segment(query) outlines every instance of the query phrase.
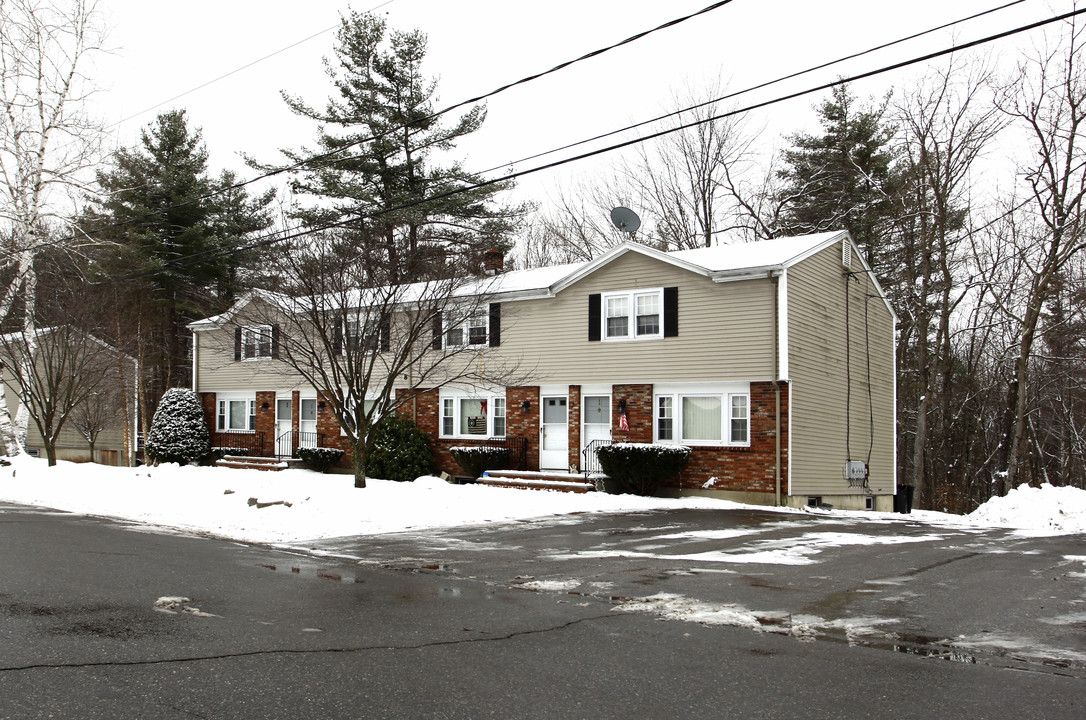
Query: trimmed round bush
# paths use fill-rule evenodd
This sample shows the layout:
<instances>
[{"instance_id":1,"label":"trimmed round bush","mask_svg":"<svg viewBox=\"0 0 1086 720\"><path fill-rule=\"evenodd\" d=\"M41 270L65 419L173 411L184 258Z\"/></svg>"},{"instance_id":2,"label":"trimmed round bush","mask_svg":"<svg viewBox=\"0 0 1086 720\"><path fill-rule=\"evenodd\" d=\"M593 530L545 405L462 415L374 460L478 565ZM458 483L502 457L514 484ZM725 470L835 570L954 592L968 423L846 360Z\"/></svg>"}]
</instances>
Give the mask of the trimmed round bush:
<instances>
[{"instance_id":1,"label":"trimmed round bush","mask_svg":"<svg viewBox=\"0 0 1086 720\"><path fill-rule=\"evenodd\" d=\"M324 448L318 447L314 448L304 447L299 447L297 451L299 457L307 467L315 471L323 473L336 464L344 456L344 451L337 448Z\"/></svg>"},{"instance_id":2,"label":"trimmed round bush","mask_svg":"<svg viewBox=\"0 0 1086 720\"><path fill-rule=\"evenodd\" d=\"M651 495L669 479L678 474L688 463L691 453L690 447L678 445L635 443L616 443L609 446L599 447L597 454L602 470L625 491L642 496Z\"/></svg>"},{"instance_id":3,"label":"trimmed round bush","mask_svg":"<svg viewBox=\"0 0 1086 720\"><path fill-rule=\"evenodd\" d=\"M508 468L511 456L511 452L508 448L488 446L457 446L450 448L450 454L464 472L472 478L478 478L487 470Z\"/></svg>"},{"instance_id":4,"label":"trimmed round bush","mask_svg":"<svg viewBox=\"0 0 1086 720\"><path fill-rule=\"evenodd\" d=\"M153 418L147 438L145 450L148 460L153 463L172 462L183 464L197 462L210 453L210 434L204 416L201 401L194 391L182 388L175 388L166 391L160 401Z\"/></svg>"},{"instance_id":5,"label":"trimmed round bush","mask_svg":"<svg viewBox=\"0 0 1086 720\"><path fill-rule=\"evenodd\" d=\"M410 482L421 476L430 474L433 469L433 458L429 445L427 435L419 429L411 419L393 413L381 419L377 424L373 442L366 459L366 476L404 482Z\"/></svg>"}]
</instances>

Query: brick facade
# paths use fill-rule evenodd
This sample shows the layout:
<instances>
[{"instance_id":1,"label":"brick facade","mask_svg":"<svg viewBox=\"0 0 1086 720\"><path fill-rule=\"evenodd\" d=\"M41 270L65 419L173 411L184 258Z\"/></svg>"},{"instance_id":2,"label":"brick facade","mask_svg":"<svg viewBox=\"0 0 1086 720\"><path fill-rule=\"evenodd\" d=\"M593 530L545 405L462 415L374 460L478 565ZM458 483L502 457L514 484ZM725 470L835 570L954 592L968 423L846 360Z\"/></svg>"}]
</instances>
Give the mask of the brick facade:
<instances>
[{"instance_id":1,"label":"brick facade","mask_svg":"<svg viewBox=\"0 0 1086 720\"><path fill-rule=\"evenodd\" d=\"M581 429L582 425L581 418L581 385L570 385L568 391L568 426L569 430L568 467L577 468L582 468L581 445Z\"/></svg>"},{"instance_id":2,"label":"brick facade","mask_svg":"<svg viewBox=\"0 0 1086 720\"><path fill-rule=\"evenodd\" d=\"M694 447L690 462L672 486L677 488L771 493L775 493L776 413L775 385L771 381L750 384L750 447ZM788 386L783 381L780 385L781 419L781 470L782 484L787 490L788 462Z\"/></svg>"},{"instance_id":3,"label":"brick facade","mask_svg":"<svg viewBox=\"0 0 1086 720\"><path fill-rule=\"evenodd\" d=\"M750 447L694 446L690 463L672 484L673 488L775 493L776 417L776 388L772 382L750 383L749 429ZM615 442L652 442L654 434L653 384L620 384L612 386L612 437ZM429 436L437 470L458 476L462 471L449 452L449 447L485 443L485 438L440 438L440 397L437 388L420 393L400 406L398 413L414 420L421 430ZM528 469L539 469L540 391L538 385L506 388L506 436L526 439L526 464ZM317 426L322 446L339 448L346 452L338 467L349 468L351 448L347 438L341 432L331 405L323 395L318 395ZM570 385L568 391L569 433L569 465L581 468L581 386ZM258 391L256 395L256 431L265 435L268 452L274 452L275 428L275 392ZM780 383L781 422L781 478L784 485L788 475L788 383ZM214 434L217 420L216 393L200 393L204 414L210 429ZM299 425L300 392L292 392L292 427L296 433ZM619 428L620 405L624 403L629 430ZM397 390L400 400L410 390Z\"/></svg>"},{"instance_id":4,"label":"brick facade","mask_svg":"<svg viewBox=\"0 0 1086 720\"><path fill-rule=\"evenodd\" d=\"M612 385L612 439L617 442L653 443L653 386L649 384L637 384L635 385ZM627 431L621 430L619 425L620 407L623 401L629 427Z\"/></svg>"},{"instance_id":5,"label":"brick facade","mask_svg":"<svg viewBox=\"0 0 1086 720\"><path fill-rule=\"evenodd\" d=\"M540 391L538 386L521 386L506 388L507 408L507 436L525 438L527 442L527 467L536 470L539 466L539 449L540 427L539 419L540 405ZM522 409L525 401L529 403L527 413Z\"/></svg>"}]
</instances>

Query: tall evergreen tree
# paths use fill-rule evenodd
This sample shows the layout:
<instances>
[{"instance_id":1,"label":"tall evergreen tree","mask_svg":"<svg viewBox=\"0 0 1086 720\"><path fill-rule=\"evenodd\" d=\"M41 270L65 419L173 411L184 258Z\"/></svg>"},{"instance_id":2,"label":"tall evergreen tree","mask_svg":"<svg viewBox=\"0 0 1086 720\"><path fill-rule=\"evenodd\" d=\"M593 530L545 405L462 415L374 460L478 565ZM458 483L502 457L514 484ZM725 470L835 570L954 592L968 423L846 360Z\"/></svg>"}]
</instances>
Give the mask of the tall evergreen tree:
<instances>
[{"instance_id":1,"label":"tall evergreen tree","mask_svg":"<svg viewBox=\"0 0 1086 720\"><path fill-rule=\"evenodd\" d=\"M109 274L130 273L138 275L139 290L131 320L140 324L132 328L146 372L146 398L157 399L166 389L188 381L189 369L186 323L220 309L235 293L239 279L239 264L251 258L238 250L247 235L267 228L272 222L266 207L271 200L271 194L251 199L243 189L227 190L234 178L227 172L217 181L208 175L207 152L199 130L189 128L184 110L175 110L162 114L142 132L137 147L120 149L114 154L112 168L98 174L98 181L106 195L94 221L106 227L102 235L120 246L100 262L101 269Z\"/></svg>"},{"instance_id":2,"label":"tall evergreen tree","mask_svg":"<svg viewBox=\"0 0 1086 720\"><path fill-rule=\"evenodd\" d=\"M480 177L465 170L457 161L442 166L437 155L452 149L458 139L479 129L485 117L485 108L479 105L447 124L433 116L436 82L423 76L422 65L427 49L427 37L419 32L388 31L383 20L371 15L352 11L341 20L332 57L325 62L336 91L322 110L311 106L298 97L283 95L292 112L318 122L317 150L282 151L296 167L291 185L295 193L318 201L306 208L296 210L296 216L312 227L327 223L344 223L337 232L365 250L371 259L401 270L401 279L407 280L424 273L426 263L466 260L473 265L488 248L508 249L508 236L521 211L496 204L496 196L506 185L490 185L428 202L426 198L479 183ZM326 160L307 161L314 155L330 154Z\"/></svg>"},{"instance_id":3,"label":"tall evergreen tree","mask_svg":"<svg viewBox=\"0 0 1086 720\"><path fill-rule=\"evenodd\" d=\"M790 235L846 228L864 251L867 260L879 270L881 237L894 209L889 197L893 180L893 154L889 148L894 130L885 122L886 104L873 107L858 104L846 84L833 88L831 97L816 108L823 130L821 135L796 134L790 137L793 147L782 154L786 167L779 173L785 185L783 192L782 230Z\"/></svg>"}]
</instances>

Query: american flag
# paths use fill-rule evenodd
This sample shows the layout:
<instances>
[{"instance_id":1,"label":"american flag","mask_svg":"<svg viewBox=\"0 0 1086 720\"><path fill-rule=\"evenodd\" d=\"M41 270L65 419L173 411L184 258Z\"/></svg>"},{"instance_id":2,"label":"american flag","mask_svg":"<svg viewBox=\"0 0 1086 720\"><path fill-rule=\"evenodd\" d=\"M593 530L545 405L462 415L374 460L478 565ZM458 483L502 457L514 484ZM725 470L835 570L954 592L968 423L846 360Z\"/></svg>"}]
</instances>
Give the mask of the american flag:
<instances>
[{"instance_id":1,"label":"american flag","mask_svg":"<svg viewBox=\"0 0 1086 720\"><path fill-rule=\"evenodd\" d=\"M619 418L619 426L620 430L628 431L629 428L626 411L621 411Z\"/></svg>"}]
</instances>

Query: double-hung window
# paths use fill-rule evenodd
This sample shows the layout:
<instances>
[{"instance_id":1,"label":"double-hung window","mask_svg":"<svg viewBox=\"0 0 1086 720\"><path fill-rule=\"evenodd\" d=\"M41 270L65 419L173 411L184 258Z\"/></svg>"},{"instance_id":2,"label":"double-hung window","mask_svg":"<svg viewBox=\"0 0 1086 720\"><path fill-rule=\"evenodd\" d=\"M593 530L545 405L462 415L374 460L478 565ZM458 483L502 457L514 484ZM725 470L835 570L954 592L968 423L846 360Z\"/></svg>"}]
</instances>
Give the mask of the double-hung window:
<instances>
[{"instance_id":1,"label":"double-hung window","mask_svg":"<svg viewBox=\"0 0 1086 720\"><path fill-rule=\"evenodd\" d=\"M473 346L486 345L488 341L488 319L486 313L478 313L468 317L455 320L447 326L445 333L445 347L456 347L468 345Z\"/></svg>"},{"instance_id":2,"label":"double-hung window","mask_svg":"<svg viewBox=\"0 0 1086 720\"><path fill-rule=\"evenodd\" d=\"M344 327L345 351L353 352L376 353L380 348L380 333L375 328L368 327L365 319L346 319Z\"/></svg>"},{"instance_id":3,"label":"double-hung window","mask_svg":"<svg viewBox=\"0 0 1086 720\"><path fill-rule=\"evenodd\" d=\"M728 392L732 388L693 387L680 389L675 392L661 392L658 387L654 405L655 439L660 442L672 442L696 445L749 445L749 388L742 388L740 392Z\"/></svg>"},{"instance_id":4,"label":"double-hung window","mask_svg":"<svg viewBox=\"0 0 1086 720\"><path fill-rule=\"evenodd\" d=\"M506 433L506 398L502 396L442 396L441 401L441 435L445 437L504 437Z\"/></svg>"},{"instance_id":5,"label":"double-hung window","mask_svg":"<svg viewBox=\"0 0 1086 720\"><path fill-rule=\"evenodd\" d=\"M273 330L271 325L259 325L257 326L246 326L242 328L241 337L241 351L242 359L252 359L271 358L273 354Z\"/></svg>"},{"instance_id":6,"label":"double-hung window","mask_svg":"<svg viewBox=\"0 0 1086 720\"><path fill-rule=\"evenodd\" d=\"M255 418L256 414L255 397L246 398L222 398L218 400L217 429L222 432L255 431Z\"/></svg>"},{"instance_id":7,"label":"double-hung window","mask_svg":"<svg viewBox=\"0 0 1086 720\"><path fill-rule=\"evenodd\" d=\"M608 340L625 340L659 338L663 337L662 327L663 288L650 290L603 294L604 313L603 339Z\"/></svg>"}]
</instances>

